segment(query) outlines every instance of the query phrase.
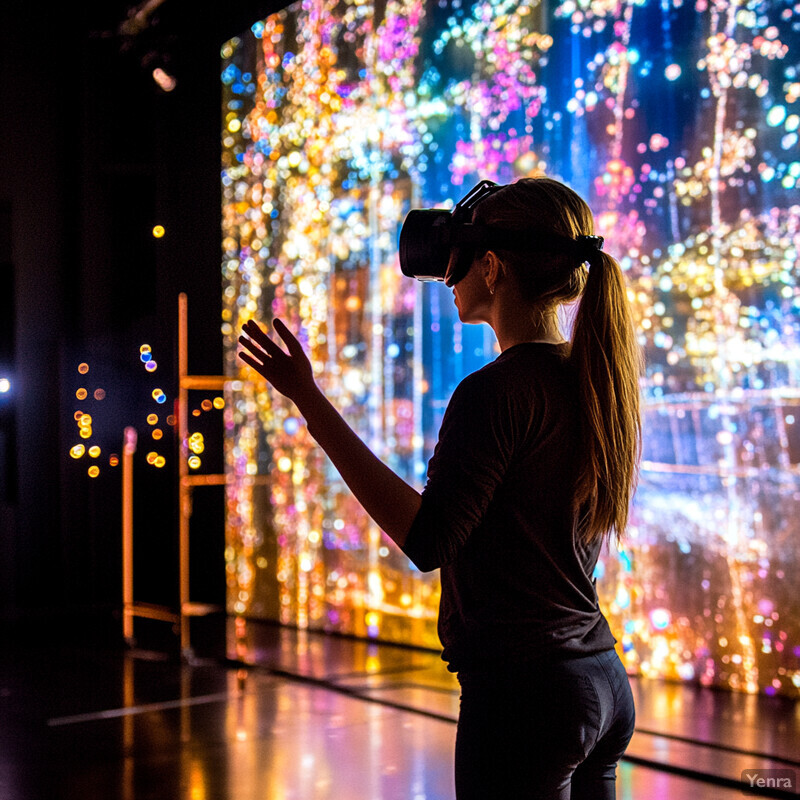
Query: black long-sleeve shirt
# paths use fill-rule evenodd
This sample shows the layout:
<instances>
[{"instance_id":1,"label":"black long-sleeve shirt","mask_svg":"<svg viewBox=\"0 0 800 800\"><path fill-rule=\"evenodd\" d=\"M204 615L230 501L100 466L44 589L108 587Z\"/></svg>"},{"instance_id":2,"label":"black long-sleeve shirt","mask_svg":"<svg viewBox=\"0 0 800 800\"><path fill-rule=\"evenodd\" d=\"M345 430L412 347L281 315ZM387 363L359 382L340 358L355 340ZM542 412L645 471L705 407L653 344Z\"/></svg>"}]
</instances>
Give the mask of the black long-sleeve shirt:
<instances>
[{"instance_id":1,"label":"black long-sleeve shirt","mask_svg":"<svg viewBox=\"0 0 800 800\"><path fill-rule=\"evenodd\" d=\"M439 616L439 635L450 671L478 670L501 663L514 667L545 660L585 655L610 649L616 643L597 602L592 576L602 543L585 547L577 533L580 510L573 501L580 449L577 388L566 345L522 343L505 350L497 359L459 383L445 412L437 445L429 464L421 506L402 549L422 572L441 568L442 593Z\"/></svg>"}]
</instances>

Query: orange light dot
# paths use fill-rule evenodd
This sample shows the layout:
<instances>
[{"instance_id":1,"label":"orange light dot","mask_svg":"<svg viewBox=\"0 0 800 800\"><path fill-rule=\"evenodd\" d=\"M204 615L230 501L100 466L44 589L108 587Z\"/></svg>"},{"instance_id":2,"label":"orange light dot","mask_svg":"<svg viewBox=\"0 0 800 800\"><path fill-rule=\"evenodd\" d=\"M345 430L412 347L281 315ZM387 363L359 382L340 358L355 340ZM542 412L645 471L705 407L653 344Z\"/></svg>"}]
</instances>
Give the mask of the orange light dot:
<instances>
[{"instance_id":1,"label":"orange light dot","mask_svg":"<svg viewBox=\"0 0 800 800\"><path fill-rule=\"evenodd\" d=\"M152 451L147 454L146 459L147 463L153 465L155 462L158 457L158 453Z\"/></svg>"},{"instance_id":2,"label":"orange light dot","mask_svg":"<svg viewBox=\"0 0 800 800\"><path fill-rule=\"evenodd\" d=\"M118 466L119 462L119 458L116 454L112 454L109 458L109 466L114 467Z\"/></svg>"},{"instance_id":3,"label":"orange light dot","mask_svg":"<svg viewBox=\"0 0 800 800\"><path fill-rule=\"evenodd\" d=\"M101 401L105 398L106 394L105 390L101 388L95 389L94 396L95 400Z\"/></svg>"},{"instance_id":4,"label":"orange light dot","mask_svg":"<svg viewBox=\"0 0 800 800\"><path fill-rule=\"evenodd\" d=\"M84 388L79 388L76 392L76 398L79 400L85 400L88 394L86 389Z\"/></svg>"},{"instance_id":5,"label":"orange light dot","mask_svg":"<svg viewBox=\"0 0 800 800\"><path fill-rule=\"evenodd\" d=\"M95 478L100 474L100 470L98 466L94 465L88 468L88 474L91 478Z\"/></svg>"},{"instance_id":6,"label":"orange light dot","mask_svg":"<svg viewBox=\"0 0 800 800\"><path fill-rule=\"evenodd\" d=\"M213 404L211 400L206 399L201 402L201 407L203 411L209 411L213 408Z\"/></svg>"},{"instance_id":7,"label":"orange light dot","mask_svg":"<svg viewBox=\"0 0 800 800\"><path fill-rule=\"evenodd\" d=\"M74 414L74 418L77 422L78 421L82 418L83 414L82 410L77 410Z\"/></svg>"},{"instance_id":8,"label":"orange light dot","mask_svg":"<svg viewBox=\"0 0 800 800\"><path fill-rule=\"evenodd\" d=\"M163 435L163 431L159 428L155 428L152 432L152 438L155 440L159 440L161 439Z\"/></svg>"},{"instance_id":9,"label":"orange light dot","mask_svg":"<svg viewBox=\"0 0 800 800\"><path fill-rule=\"evenodd\" d=\"M89 365L86 363L81 363L78 367L78 371L80 374L84 374L88 373L89 369Z\"/></svg>"},{"instance_id":10,"label":"orange light dot","mask_svg":"<svg viewBox=\"0 0 800 800\"><path fill-rule=\"evenodd\" d=\"M176 420L174 415L168 415L166 419L166 424L170 426L174 426L176 424Z\"/></svg>"},{"instance_id":11,"label":"orange light dot","mask_svg":"<svg viewBox=\"0 0 800 800\"><path fill-rule=\"evenodd\" d=\"M196 417L199 417L201 414L202 413L200 409L195 409L192 411L192 415Z\"/></svg>"}]
</instances>

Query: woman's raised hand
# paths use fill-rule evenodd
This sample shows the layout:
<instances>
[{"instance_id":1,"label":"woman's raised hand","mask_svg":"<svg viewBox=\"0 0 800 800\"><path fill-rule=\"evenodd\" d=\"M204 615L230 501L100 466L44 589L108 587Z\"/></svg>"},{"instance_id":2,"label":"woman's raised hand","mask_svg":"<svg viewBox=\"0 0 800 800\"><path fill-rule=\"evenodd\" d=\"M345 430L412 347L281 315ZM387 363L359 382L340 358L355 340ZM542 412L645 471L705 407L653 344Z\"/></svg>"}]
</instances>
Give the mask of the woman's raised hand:
<instances>
[{"instance_id":1,"label":"woman's raised hand","mask_svg":"<svg viewBox=\"0 0 800 800\"><path fill-rule=\"evenodd\" d=\"M273 322L273 327L286 345L288 353L272 340L269 336L253 319L244 324L238 342L250 352L239 351L239 358L258 372L279 392L298 404L305 398L318 390L314 380L312 366L300 343L283 322L276 318Z\"/></svg>"},{"instance_id":2,"label":"woman's raised hand","mask_svg":"<svg viewBox=\"0 0 800 800\"><path fill-rule=\"evenodd\" d=\"M284 343L288 352L272 340L261 327L252 320L245 323L239 341L247 352L239 351L239 357L271 383L275 389L295 403L306 421L308 431L329 457L354 495L382 529L402 547L421 504L421 495L375 456L318 388L314 380L312 366L301 345L283 322L275 318L273 327Z\"/></svg>"}]
</instances>

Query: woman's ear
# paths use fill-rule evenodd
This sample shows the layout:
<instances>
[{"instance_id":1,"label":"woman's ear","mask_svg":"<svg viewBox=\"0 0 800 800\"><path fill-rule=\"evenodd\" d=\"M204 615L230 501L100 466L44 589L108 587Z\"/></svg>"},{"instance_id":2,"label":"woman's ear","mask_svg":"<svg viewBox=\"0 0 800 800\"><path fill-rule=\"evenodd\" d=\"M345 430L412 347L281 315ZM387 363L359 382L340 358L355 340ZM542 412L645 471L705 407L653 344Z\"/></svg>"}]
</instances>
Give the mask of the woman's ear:
<instances>
[{"instance_id":1,"label":"woman's ear","mask_svg":"<svg viewBox=\"0 0 800 800\"><path fill-rule=\"evenodd\" d=\"M482 266L487 285L493 295L494 288L497 283L505 274L505 266L494 251L489 250L484 254Z\"/></svg>"}]
</instances>

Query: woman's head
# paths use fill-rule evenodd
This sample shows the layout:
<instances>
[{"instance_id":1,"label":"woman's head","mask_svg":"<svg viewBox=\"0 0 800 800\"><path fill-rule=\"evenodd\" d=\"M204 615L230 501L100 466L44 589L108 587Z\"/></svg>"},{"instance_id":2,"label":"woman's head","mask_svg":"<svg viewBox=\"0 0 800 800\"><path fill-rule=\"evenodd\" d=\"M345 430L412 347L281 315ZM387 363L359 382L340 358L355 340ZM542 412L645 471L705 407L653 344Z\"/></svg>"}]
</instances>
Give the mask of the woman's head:
<instances>
[{"instance_id":1,"label":"woman's head","mask_svg":"<svg viewBox=\"0 0 800 800\"><path fill-rule=\"evenodd\" d=\"M543 178L524 178L503 187L482 201L474 210L473 221L504 229L529 232L540 231L570 238L593 234L593 218L590 209L580 196L567 186L553 179ZM572 302L582 294L587 278L587 271L579 257L559 249L530 251L495 249L496 254L515 281L522 299L537 317L554 313L559 305ZM480 258L485 254L478 252L476 257Z\"/></svg>"}]
</instances>

